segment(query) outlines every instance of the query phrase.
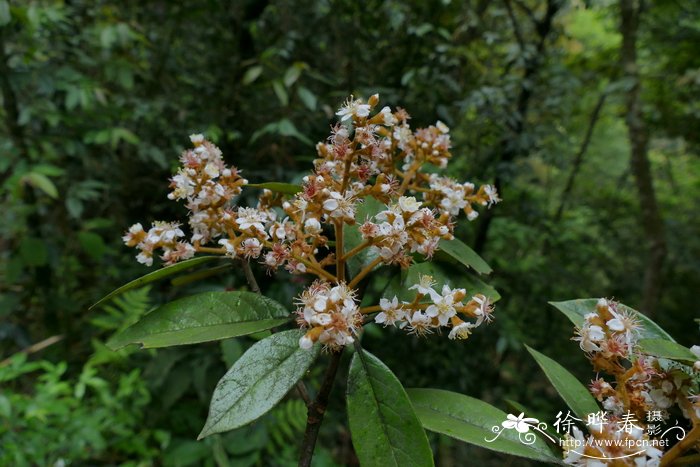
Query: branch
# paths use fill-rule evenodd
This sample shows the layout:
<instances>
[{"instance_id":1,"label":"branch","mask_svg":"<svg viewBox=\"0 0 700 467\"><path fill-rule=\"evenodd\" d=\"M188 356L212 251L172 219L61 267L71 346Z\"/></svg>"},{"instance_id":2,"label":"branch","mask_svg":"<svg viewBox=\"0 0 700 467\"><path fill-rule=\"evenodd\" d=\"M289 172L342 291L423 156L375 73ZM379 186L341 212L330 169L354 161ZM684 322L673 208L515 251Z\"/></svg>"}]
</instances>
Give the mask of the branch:
<instances>
[{"instance_id":1,"label":"branch","mask_svg":"<svg viewBox=\"0 0 700 467\"><path fill-rule=\"evenodd\" d=\"M560 198L561 200L554 218L555 223L560 220L569 195L573 188L574 181L582 163L584 155L589 145L596 124L599 118L602 108L607 97L607 92L604 91L600 96L594 109L589 119L589 123L583 140L574 160L573 165L566 184Z\"/></svg>"},{"instance_id":2,"label":"branch","mask_svg":"<svg viewBox=\"0 0 700 467\"><path fill-rule=\"evenodd\" d=\"M332 352L330 361L327 368L319 391L315 400L308 408L307 423L300 454L299 467L310 467L314 450L321 424L325 414L328 403L329 397L338 369L342 354L342 350Z\"/></svg>"},{"instance_id":3,"label":"branch","mask_svg":"<svg viewBox=\"0 0 700 467\"><path fill-rule=\"evenodd\" d=\"M514 33L520 49L523 54L525 51L525 43L520 26L515 17L510 0L503 0L506 7L509 18L513 27Z\"/></svg>"},{"instance_id":4,"label":"branch","mask_svg":"<svg viewBox=\"0 0 700 467\"><path fill-rule=\"evenodd\" d=\"M40 351L62 340L65 337L62 335L55 335L32 345L22 350L0 362L0 368L5 366L11 363L13 356L22 353L29 355Z\"/></svg>"},{"instance_id":5,"label":"branch","mask_svg":"<svg viewBox=\"0 0 700 467\"><path fill-rule=\"evenodd\" d=\"M245 260L241 260L241 262L246 279L250 287L252 292L259 294L261 294L261 291L254 275L251 267L249 262Z\"/></svg>"}]
</instances>

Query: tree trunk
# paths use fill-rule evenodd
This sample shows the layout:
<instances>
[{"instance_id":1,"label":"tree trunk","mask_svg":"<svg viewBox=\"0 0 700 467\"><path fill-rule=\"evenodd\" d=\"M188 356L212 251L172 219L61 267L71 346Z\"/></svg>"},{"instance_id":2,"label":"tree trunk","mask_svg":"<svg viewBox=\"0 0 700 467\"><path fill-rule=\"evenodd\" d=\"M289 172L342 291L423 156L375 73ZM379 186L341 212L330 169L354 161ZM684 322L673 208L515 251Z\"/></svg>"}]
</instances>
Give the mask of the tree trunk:
<instances>
[{"instance_id":1,"label":"tree trunk","mask_svg":"<svg viewBox=\"0 0 700 467\"><path fill-rule=\"evenodd\" d=\"M641 206L641 222L647 242L648 255L643 284L643 293L640 311L650 316L654 314L660 297L662 268L666 255L666 244L663 220L659 210L653 185L650 163L648 157L648 131L642 115L640 95L640 82L637 64L637 53L636 46L641 8L639 0L620 0L621 17L620 30L622 35L621 64L623 76L630 82L626 95L626 113L625 117L631 147L630 167L633 174Z\"/></svg>"}]
</instances>

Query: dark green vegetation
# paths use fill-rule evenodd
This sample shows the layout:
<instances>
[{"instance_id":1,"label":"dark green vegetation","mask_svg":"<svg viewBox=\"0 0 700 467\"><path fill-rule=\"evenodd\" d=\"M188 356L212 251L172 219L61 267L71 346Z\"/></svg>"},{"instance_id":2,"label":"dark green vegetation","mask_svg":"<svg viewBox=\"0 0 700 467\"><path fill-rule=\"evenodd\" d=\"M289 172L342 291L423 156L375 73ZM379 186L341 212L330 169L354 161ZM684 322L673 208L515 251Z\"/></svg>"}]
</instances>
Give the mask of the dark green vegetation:
<instances>
[{"instance_id":1,"label":"dark green vegetation","mask_svg":"<svg viewBox=\"0 0 700 467\"><path fill-rule=\"evenodd\" d=\"M307 410L295 392L254 425L196 443L215 384L255 338L134 353L133 345L114 353L104 345L113 332L125 329L153 306L192 293L248 288L238 267L191 272L133 290L90 312L87 308L116 286L147 273L120 242L121 233L136 220L184 217L184 208L166 200L167 180L190 133L203 132L221 147L228 162L241 168L250 182L296 182L314 157L314 142L326 137L336 107L351 93L366 97L378 91L384 104L410 109L414 128L441 119L452 128L455 155L450 169L456 178L499 185L504 202L460 231L459 237L482 254L494 271L487 281L501 293L495 322L463 342L448 341L445 335L421 340L369 327L364 342L409 387L451 389L509 410L504 400L513 398L539 411L550 422L563 405L522 344L552 356L586 382L592 375L572 336L571 324L546 302L593 296L611 296L650 315L683 346L698 343L696 294L700 287L700 163L698 159L700 74L700 15L694 1L648 1L641 13L628 1L455 1L153 2L0 0L0 209L0 350L3 360L0 364L0 465L50 465L60 459L76 464L187 465L295 465ZM347 389L336 384L315 458L319 465L355 464L340 395ZM466 455L482 464L494 454L440 437L431 437L437 465L461 465ZM257 269L263 291L288 307L300 284L269 280ZM193 280L210 274L205 286Z\"/></svg>"}]
</instances>

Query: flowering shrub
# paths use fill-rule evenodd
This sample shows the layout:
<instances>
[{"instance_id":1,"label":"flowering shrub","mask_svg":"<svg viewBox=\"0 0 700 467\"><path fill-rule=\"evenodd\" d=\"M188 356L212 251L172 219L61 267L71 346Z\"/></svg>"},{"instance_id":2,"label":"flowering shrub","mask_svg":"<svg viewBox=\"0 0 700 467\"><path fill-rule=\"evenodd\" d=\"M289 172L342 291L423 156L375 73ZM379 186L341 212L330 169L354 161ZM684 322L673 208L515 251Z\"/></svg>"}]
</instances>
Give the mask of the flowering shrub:
<instances>
[{"instance_id":1,"label":"flowering shrub","mask_svg":"<svg viewBox=\"0 0 700 467\"><path fill-rule=\"evenodd\" d=\"M188 210L188 234L179 222L156 222L147 230L140 224L133 225L123 237L125 244L139 250L136 260L150 267L157 256L168 266L129 284L105 297L218 258L240 261L252 291L209 292L176 300L155 310L109 341L113 349L132 343L155 347L203 342L271 330L275 333L252 346L218 383L201 437L237 428L258 418L280 401L295 384L309 406L309 417L301 455L302 466L309 463L329 393L345 346L355 344L348 382L349 419L358 456L366 462L402 458L416 465L432 464L432 456L425 433L404 389L386 366L359 345L363 325L373 322L419 336L445 329L448 339L466 339L478 326L491 321L496 291L473 279L466 282L471 290L459 287L437 269L422 267L439 251L459 263L482 273L491 271L481 258L454 236L455 223L462 212L469 221L476 219L480 207L488 208L500 200L493 186L461 182L437 173L451 158L449 128L442 123L413 131L406 110L385 107L374 113L379 98L375 94L366 103L351 96L336 113L341 120L332 128L328 140L317 145L318 156L301 186L279 183L252 184L224 162L220 149L200 135L190 136L194 147L182 154L179 172L171 179L169 199L184 202ZM250 262L260 263L271 273L281 270L313 279L294 301L297 310L291 315L285 306L261 295ZM407 279L375 302L363 303L363 290L380 267L408 270ZM331 356L328 369L315 400L311 400L301 379L322 349ZM261 189L256 207L235 206L236 197L247 187ZM292 319L296 329L281 330Z\"/></svg>"},{"instance_id":2,"label":"flowering shrub","mask_svg":"<svg viewBox=\"0 0 700 467\"><path fill-rule=\"evenodd\" d=\"M560 412L557 422L557 432L565 436L557 443L564 448L564 463L571 465L596 466L608 465L637 467L697 463L698 454L679 459L687 451L696 447L700 436L700 400L697 395L700 378L700 345L688 349L678 344L662 329L648 318L623 305L608 299L587 299L552 304L567 315L576 326L575 340L591 363L597 375L586 388L556 362L531 349L532 353L571 410L565 416ZM687 419L681 423L673 418L678 416ZM589 433L585 435L579 427L584 425Z\"/></svg>"}]
</instances>

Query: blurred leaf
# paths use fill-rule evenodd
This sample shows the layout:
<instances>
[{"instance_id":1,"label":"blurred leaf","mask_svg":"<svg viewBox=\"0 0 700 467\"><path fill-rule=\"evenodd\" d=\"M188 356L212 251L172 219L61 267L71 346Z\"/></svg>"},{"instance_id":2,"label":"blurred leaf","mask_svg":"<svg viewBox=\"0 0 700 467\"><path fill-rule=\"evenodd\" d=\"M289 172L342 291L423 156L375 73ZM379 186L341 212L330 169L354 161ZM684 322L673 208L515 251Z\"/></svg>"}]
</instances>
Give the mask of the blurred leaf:
<instances>
[{"instance_id":1,"label":"blurred leaf","mask_svg":"<svg viewBox=\"0 0 700 467\"><path fill-rule=\"evenodd\" d=\"M30 172L24 176L24 180L36 188L40 189L42 191L50 197L55 199L58 198L58 191L56 187L52 181L45 175L37 172Z\"/></svg>"},{"instance_id":2,"label":"blurred leaf","mask_svg":"<svg viewBox=\"0 0 700 467\"><path fill-rule=\"evenodd\" d=\"M455 237L453 240L440 240L439 245L440 249L464 265L473 269L480 274L489 274L493 271L490 266L473 250L467 245Z\"/></svg>"},{"instance_id":3,"label":"blurred leaf","mask_svg":"<svg viewBox=\"0 0 700 467\"><path fill-rule=\"evenodd\" d=\"M295 125L289 119L285 118L278 122L278 130L281 135L293 137L306 144L313 147L314 143L310 139L298 131Z\"/></svg>"},{"instance_id":4,"label":"blurred leaf","mask_svg":"<svg viewBox=\"0 0 700 467\"><path fill-rule=\"evenodd\" d=\"M559 394L573 412L581 419L586 420L589 414L597 413L600 409L594 398L585 386L580 382L571 373L558 363L550 358L526 345L527 350L535 359Z\"/></svg>"},{"instance_id":5,"label":"blurred leaf","mask_svg":"<svg viewBox=\"0 0 700 467\"><path fill-rule=\"evenodd\" d=\"M288 94L283 85L280 81L273 81L272 84L273 89L280 103L284 107L288 106L289 101Z\"/></svg>"},{"instance_id":6,"label":"blurred leaf","mask_svg":"<svg viewBox=\"0 0 700 467\"><path fill-rule=\"evenodd\" d=\"M11 15L10 8L9 4L7 0L0 0L0 27L4 26L10 23L11 19Z\"/></svg>"},{"instance_id":7,"label":"blurred leaf","mask_svg":"<svg viewBox=\"0 0 700 467\"><path fill-rule=\"evenodd\" d=\"M350 367L347 386L347 409L353 444L361 465L404 466L434 466L431 449L426 435L399 380L378 358L365 351L354 353Z\"/></svg>"},{"instance_id":8,"label":"blurred leaf","mask_svg":"<svg viewBox=\"0 0 700 467\"><path fill-rule=\"evenodd\" d=\"M197 438L201 439L212 434L232 430L254 421L274 407L287 393L305 373L320 351L320 345L316 345L310 350L301 349L298 342L304 332L296 329L277 333L253 345L230 369L218 383L213 395L206 424Z\"/></svg>"},{"instance_id":9,"label":"blurred leaf","mask_svg":"<svg viewBox=\"0 0 700 467\"><path fill-rule=\"evenodd\" d=\"M311 91L305 87L299 86L297 89L297 94L301 100L304 105L311 111L315 111L317 106L317 99L315 95Z\"/></svg>"},{"instance_id":10,"label":"blurred leaf","mask_svg":"<svg viewBox=\"0 0 700 467\"><path fill-rule=\"evenodd\" d=\"M161 306L148 314L136 323L110 339L107 345L115 350L133 343L139 343L146 348L190 344L216 340L259 332L285 323L291 319L290 313L279 303L267 297L251 292L206 292L182 298Z\"/></svg>"},{"instance_id":11,"label":"blurred leaf","mask_svg":"<svg viewBox=\"0 0 700 467\"><path fill-rule=\"evenodd\" d=\"M681 362L686 364L693 365L696 361L700 360L700 357L696 355L687 348L674 342L664 339L641 339L638 343L641 350L646 354L658 357Z\"/></svg>"},{"instance_id":12,"label":"blurred leaf","mask_svg":"<svg viewBox=\"0 0 700 467\"><path fill-rule=\"evenodd\" d=\"M242 81L244 85L248 85L256 81L263 71L263 66L253 66L246 71L243 77Z\"/></svg>"},{"instance_id":13,"label":"blurred leaf","mask_svg":"<svg viewBox=\"0 0 700 467\"><path fill-rule=\"evenodd\" d=\"M302 68L303 67L296 63L289 67L286 71L283 80L285 87L290 88L298 79L300 77Z\"/></svg>"},{"instance_id":14,"label":"blurred leaf","mask_svg":"<svg viewBox=\"0 0 700 467\"><path fill-rule=\"evenodd\" d=\"M284 194L293 195L301 191L302 191L302 187L298 185L286 183L278 182L267 182L263 183L250 183L244 186L265 189Z\"/></svg>"},{"instance_id":15,"label":"blurred leaf","mask_svg":"<svg viewBox=\"0 0 700 467\"><path fill-rule=\"evenodd\" d=\"M225 259L220 256L202 256L183 261L170 266L165 267L145 275L122 286L108 294L90 307L92 309L104 304L116 296L128 290L138 288L150 283L170 276L195 266L214 260L218 260Z\"/></svg>"},{"instance_id":16,"label":"blurred leaf","mask_svg":"<svg viewBox=\"0 0 700 467\"><path fill-rule=\"evenodd\" d=\"M585 315L590 313L595 312L598 299L593 298L589 299L581 299L558 302L548 302L553 306L563 313L579 328L583 325ZM620 303L618 306L618 310L625 313L629 313L639 319L642 325L641 335L645 338L656 338L676 342L673 338L649 318L641 313Z\"/></svg>"},{"instance_id":17,"label":"blurred leaf","mask_svg":"<svg viewBox=\"0 0 700 467\"><path fill-rule=\"evenodd\" d=\"M545 442L536 437L531 445L524 444L518 437L518 432L514 430L503 430L495 440L491 441L496 435L493 429L501 427L501 423L507 419L506 413L480 400L449 391L433 389L408 389L407 392L415 411L423 426L428 430L444 434L459 440L495 451L544 462L561 463L559 458L554 456Z\"/></svg>"},{"instance_id":18,"label":"blurred leaf","mask_svg":"<svg viewBox=\"0 0 700 467\"><path fill-rule=\"evenodd\" d=\"M78 239L83 249L94 259L100 259L107 249L107 247L101 236L93 232L86 231L78 232Z\"/></svg>"}]
</instances>

